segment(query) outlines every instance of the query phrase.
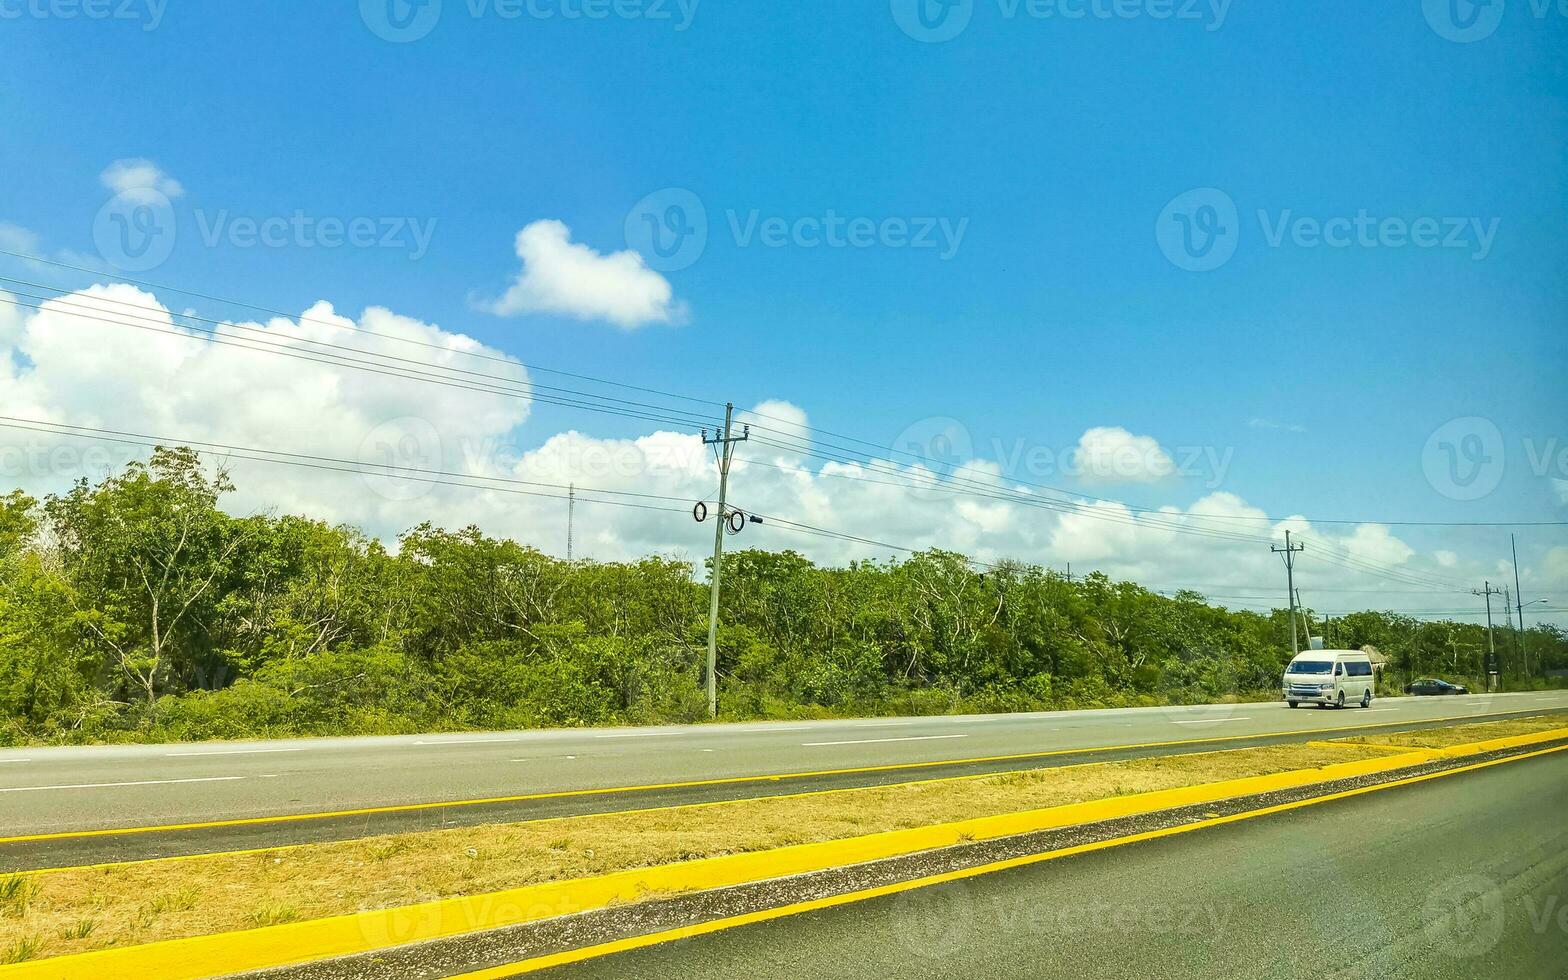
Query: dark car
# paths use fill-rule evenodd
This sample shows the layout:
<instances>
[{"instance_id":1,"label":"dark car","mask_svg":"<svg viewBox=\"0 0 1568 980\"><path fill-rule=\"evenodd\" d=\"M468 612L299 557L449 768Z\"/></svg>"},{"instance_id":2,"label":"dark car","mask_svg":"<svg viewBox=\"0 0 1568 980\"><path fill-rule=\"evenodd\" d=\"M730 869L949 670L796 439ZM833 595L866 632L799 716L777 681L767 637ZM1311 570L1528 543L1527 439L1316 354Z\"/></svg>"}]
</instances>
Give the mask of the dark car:
<instances>
[{"instance_id":1,"label":"dark car","mask_svg":"<svg viewBox=\"0 0 1568 980\"><path fill-rule=\"evenodd\" d=\"M1419 679L1405 686L1405 693L1418 696L1429 695L1452 695L1469 694L1468 689L1461 685L1457 685L1438 679Z\"/></svg>"}]
</instances>

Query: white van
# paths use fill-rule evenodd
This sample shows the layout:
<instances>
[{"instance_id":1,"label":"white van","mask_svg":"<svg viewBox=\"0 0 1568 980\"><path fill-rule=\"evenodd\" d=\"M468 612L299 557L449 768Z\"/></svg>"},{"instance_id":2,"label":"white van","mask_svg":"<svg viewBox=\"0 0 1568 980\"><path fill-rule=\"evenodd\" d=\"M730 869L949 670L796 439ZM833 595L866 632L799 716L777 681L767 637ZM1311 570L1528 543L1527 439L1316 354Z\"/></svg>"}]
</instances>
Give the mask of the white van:
<instances>
[{"instance_id":1,"label":"white van","mask_svg":"<svg viewBox=\"0 0 1568 980\"><path fill-rule=\"evenodd\" d=\"M1369 655L1360 651L1338 650L1313 650L1299 653L1286 668L1283 678L1283 699L1292 709L1303 702L1342 708L1349 704L1356 704L1364 708L1369 707L1373 699L1374 674Z\"/></svg>"}]
</instances>

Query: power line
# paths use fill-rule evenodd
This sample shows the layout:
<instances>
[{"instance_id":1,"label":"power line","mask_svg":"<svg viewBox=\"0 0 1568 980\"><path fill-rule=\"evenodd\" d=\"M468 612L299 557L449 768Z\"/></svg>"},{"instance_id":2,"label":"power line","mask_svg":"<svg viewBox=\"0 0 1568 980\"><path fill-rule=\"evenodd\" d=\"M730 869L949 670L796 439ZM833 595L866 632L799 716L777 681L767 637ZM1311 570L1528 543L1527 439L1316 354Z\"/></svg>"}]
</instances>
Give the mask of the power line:
<instances>
[{"instance_id":1,"label":"power line","mask_svg":"<svg viewBox=\"0 0 1568 980\"><path fill-rule=\"evenodd\" d=\"M112 326L131 328L190 341L231 347L448 387L643 420L696 428L703 420L682 412L676 417L626 409L536 393L536 386L518 379L497 378L496 385L450 378L441 372L451 369L370 351L301 338L283 337L278 340L254 340L248 337L224 337L216 330L186 329L158 318L114 311L96 311L127 319L111 319L85 311L89 309L59 298L46 298L46 302L69 307L68 316ZM408 361L419 367L406 367L324 351L294 349L295 344L322 346L374 358ZM258 333L270 338L281 336L263 328L211 321L235 329ZM46 307L0 296L0 302L44 312ZM604 397L558 388L553 390L590 398ZM528 389L520 390L506 385L527 385ZM648 406L656 412L660 406Z\"/></svg>"},{"instance_id":2,"label":"power line","mask_svg":"<svg viewBox=\"0 0 1568 980\"><path fill-rule=\"evenodd\" d=\"M485 476L385 463L374 464L319 455L137 433L6 416L0 416L0 428L41 432L70 437L152 447L186 446L211 455L231 456L235 458L366 476L389 474L411 475L432 484L567 500L574 486L495 476ZM581 489L608 495L660 501L685 501L682 497L586 487ZM684 514L684 508L657 507L629 502L576 497L575 500ZM542 487L569 491L568 494L550 494L516 488L521 486ZM505 486L488 486L492 482Z\"/></svg>"},{"instance_id":3,"label":"power line","mask_svg":"<svg viewBox=\"0 0 1568 980\"><path fill-rule=\"evenodd\" d=\"M230 345L245 350L258 350L338 366L348 367L408 380L419 380L488 393L525 397L544 404L552 404L638 419L682 426L691 426L696 424L687 413L661 406L561 388L551 390L663 412L678 412L686 418L673 418L615 409L602 405L542 396L533 389L550 386L539 386L534 383L441 366L428 366L410 359L302 338L289 338L294 342L363 354L371 357L401 361L420 365L420 369L382 365L327 353L318 358L305 355L322 352L289 350L287 345L270 342L245 342L240 338L223 338L216 336L216 331L200 331L196 334L163 328L161 320L156 320L160 325L154 329L79 313L73 315L114 325L138 327L185 338ZM1254 535L1238 534L1187 522L1213 520L1270 520L1269 518L1246 515L1182 515L1184 522L1177 522L1167 518L1155 517L1136 520L1096 509L1075 500L1052 500L992 486L987 486L971 480L962 480L949 476L946 482L961 484L951 488L939 486L942 480L933 474L932 485L924 485L925 489L938 489L944 492L965 493L963 487L977 488L984 487L984 492L969 491L971 496L982 496L1080 515L1130 526L1168 530L1174 533L1194 534L1240 541L1255 541L1268 540ZM220 302L226 302L273 314L294 322L311 322L354 331L392 341L412 343L449 353L470 354L514 366L521 366L510 359L478 354L376 332L334 321L301 316L297 317L276 310L166 285L141 282L151 288L162 288ZM1330 561L1341 566L1377 575L1408 584L1444 585L1456 591L1461 587L1432 576L1425 576L1358 558L1335 546L1324 543ZM433 367L438 371L449 371L497 380L505 383L529 386L527 392L493 388L488 385L476 385L457 383L445 378L433 377L425 367ZM708 400L697 399L645 387L607 381L584 375L571 375L592 382L645 391L705 404L714 404ZM819 459L865 466L875 472L886 472L879 461L841 458L810 450L804 452ZM1136 507L1120 501L1084 495L1089 500L1112 504L1136 513L1162 515L1168 512L1152 508ZM213 324L261 333L270 337L277 335L263 329L240 324L229 324L189 314L172 314ZM94 271L19 253L0 250L16 257L86 272ZM1441 524L1437 522L1378 522L1376 523L1439 526L1470 526L1458 524ZM1040 484L1030 484L1026 481L1014 481L1066 496L1071 492ZM759 440L770 445L793 452L803 452L799 447ZM76 308L77 305L59 297L47 297L49 301ZM835 436L881 449L878 444L846 436ZM754 416L782 422L788 421L760 413L748 413ZM104 297L96 297L101 300L127 306L135 305ZM895 470L890 474L908 481L909 474ZM567 375L571 374L532 366L531 370L540 370ZM784 438L796 441L794 437L779 430L768 430L780 433ZM802 429L833 434L807 426L797 426ZM1359 523L1348 521L1319 521L1318 523ZM848 474L817 474L836 477L848 477ZM28 308L42 309L29 304L15 303ZM26 281L0 277L12 283ZM838 447L828 446L848 453L853 451ZM1474 526L1496 526L1478 523ZM754 461L766 465L778 465Z\"/></svg>"},{"instance_id":4,"label":"power line","mask_svg":"<svg viewBox=\"0 0 1568 980\"><path fill-rule=\"evenodd\" d=\"M88 274L96 278L108 275L118 281L234 306L288 319L349 330L396 342L461 354L473 358L515 365L513 359L472 351L454 351L442 345L376 332L355 324L351 325L295 315L268 307L230 298L221 297L169 284L133 278L120 273L80 266L12 250L0 249L0 253L27 261ZM707 405L720 406L719 402L601 378L536 365L529 365L532 370L594 383Z\"/></svg>"}]
</instances>

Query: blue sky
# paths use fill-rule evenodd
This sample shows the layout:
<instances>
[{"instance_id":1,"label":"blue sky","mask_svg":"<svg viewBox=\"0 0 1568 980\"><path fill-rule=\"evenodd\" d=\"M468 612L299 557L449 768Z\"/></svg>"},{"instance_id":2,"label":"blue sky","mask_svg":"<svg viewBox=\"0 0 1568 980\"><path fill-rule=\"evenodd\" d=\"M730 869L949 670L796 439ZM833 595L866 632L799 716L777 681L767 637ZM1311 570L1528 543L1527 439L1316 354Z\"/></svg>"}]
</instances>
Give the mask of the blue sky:
<instances>
[{"instance_id":1,"label":"blue sky","mask_svg":"<svg viewBox=\"0 0 1568 980\"><path fill-rule=\"evenodd\" d=\"M1444 36L1443 4L1174 4L1175 17L1156 18L1161 2L1029 5L979 0L948 13L970 18L953 39L929 44L899 29L903 2L661 5L658 17L567 18L583 1L534 0L554 17L503 17L491 0L446 0L428 36L396 44L377 35L377 3L126 6L127 18L63 18L43 0L0 25L1 220L30 231L44 251L93 253L93 221L108 195L98 176L114 159L147 158L180 183L178 245L147 277L294 311L325 298L350 315L379 304L539 364L749 404L775 397L805 408L813 424L881 443L932 415L960 419L984 457L997 442L1070 449L1091 426L1118 426L1168 446L1234 451L1221 488L1275 515L1419 521L1563 520L1567 477L1550 452L1564 448L1568 241L1565 235L1568 17L1510 0L1490 33L1464 44ZM632 329L559 315L496 316L481 309L519 274L512 238L529 223L555 218L597 253L626 250L628 211L669 187L692 191L707 210L708 245L691 265L663 273L685 315ZM434 219L429 249L205 246L194 214ZM953 248L768 246L733 233L749 219L822 217L933 220L964 232ZM1451 499L1427 478L1433 431L1460 416L1491 421L1508 457L1499 488L1478 501ZM1234 205L1235 254L1213 271L1189 271L1167 256L1156 233L1172 200L1206 187ZM1297 219L1326 222L1360 215L1435 223L1458 247L1302 245ZM1098 487L1100 495L1185 507L1213 487L1194 482ZM637 425L538 408L538 436L576 425L603 436L635 435ZM1496 532L1409 530L1417 547L1495 550ZM1561 529L1531 531L1531 554L1567 542ZM1265 227L1290 228L1277 246Z\"/></svg>"}]
</instances>

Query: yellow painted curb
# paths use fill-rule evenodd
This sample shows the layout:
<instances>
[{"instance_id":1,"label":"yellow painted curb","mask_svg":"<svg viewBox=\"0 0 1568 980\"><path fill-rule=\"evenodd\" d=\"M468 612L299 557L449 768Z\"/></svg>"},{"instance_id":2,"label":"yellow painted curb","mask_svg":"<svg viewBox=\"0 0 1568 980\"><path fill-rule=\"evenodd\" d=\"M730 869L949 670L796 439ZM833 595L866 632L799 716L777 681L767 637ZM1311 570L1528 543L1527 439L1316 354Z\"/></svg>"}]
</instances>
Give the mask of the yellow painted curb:
<instances>
[{"instance_id":1,"label":"yellow painted curb","mask_svg":"<svg viewBox=\"0 0 1568 980\"><path fill-rule=\"evenodd\" d=\"M644 899L737 885L905 855L948 846L1094 822L1392 771L1434 761L1568 738L1567 728L1436 749L1413 749L1399 755L980 818L944 824L630 870L591 878L547 882L506 891L264 928L99 951L0 967L0 980L192 980L298 964L418 942L507 927Z\"/></svg>"}]
</instances>

